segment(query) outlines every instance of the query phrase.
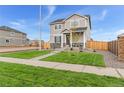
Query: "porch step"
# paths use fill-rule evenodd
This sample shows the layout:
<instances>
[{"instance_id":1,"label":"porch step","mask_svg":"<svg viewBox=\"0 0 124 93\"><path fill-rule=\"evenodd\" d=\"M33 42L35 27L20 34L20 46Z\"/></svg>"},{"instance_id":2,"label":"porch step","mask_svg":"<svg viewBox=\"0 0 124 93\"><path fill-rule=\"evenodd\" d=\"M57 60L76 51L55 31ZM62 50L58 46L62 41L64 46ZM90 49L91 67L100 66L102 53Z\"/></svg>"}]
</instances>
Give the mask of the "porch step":
<instances>
[{"instance_id":1,"label":"porch step","mask_svg":"<svg viewBox=\"0 0 124 93\"><path fill-rule=\"evenodd\" d=\"M67 44L64 48L64 50L70 50L69 44L68 46Z\"/></svg>"}]
</instances>

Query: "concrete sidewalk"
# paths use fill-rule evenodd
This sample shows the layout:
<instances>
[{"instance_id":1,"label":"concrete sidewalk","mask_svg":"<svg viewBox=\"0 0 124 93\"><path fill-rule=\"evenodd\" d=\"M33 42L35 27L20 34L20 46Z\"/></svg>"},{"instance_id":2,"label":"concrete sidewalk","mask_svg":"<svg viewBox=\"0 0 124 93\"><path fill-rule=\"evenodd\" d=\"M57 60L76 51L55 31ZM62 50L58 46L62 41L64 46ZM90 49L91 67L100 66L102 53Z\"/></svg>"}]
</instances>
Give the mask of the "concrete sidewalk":
<instances>
[{"instance_id":1,"label":"concrete sidewalk","mask_svg":"<svg viewBox=\"0 0 124 93\"><path fill-rule=\"evenodd\" d=\"M26 59L10 58L4 57L0 57L0 61L5 62L11 63L24 64L34 66L36 66L50 68L62 70L68 70L66 71L70 70L68 71L81 72L90 73L100 75L111 76L120 78L124 78L124 69L120 69L108 67L103 67L89 66L85 65L69 64L65 63L53 62L40 61L36 60Z\"/></svg>"}]
</instances>

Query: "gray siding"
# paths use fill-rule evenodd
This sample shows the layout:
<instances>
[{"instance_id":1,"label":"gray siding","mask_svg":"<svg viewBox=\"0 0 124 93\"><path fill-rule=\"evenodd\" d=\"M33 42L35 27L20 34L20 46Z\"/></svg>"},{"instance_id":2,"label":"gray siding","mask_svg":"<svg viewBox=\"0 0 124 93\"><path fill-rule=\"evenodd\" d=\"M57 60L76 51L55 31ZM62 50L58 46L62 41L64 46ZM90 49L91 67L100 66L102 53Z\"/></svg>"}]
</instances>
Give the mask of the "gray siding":
<instances>
[{"instance_id":1,"label":"gray siding","mask_svg":"<svg viewBox=\"0 0 124 93\"><path fill-rule=\"evenodd\" d=\"M23 46L28 45L29 42L28 42L26 34L21 33L17 32L8 31L0 30L0 46Z\"/></svg>"}]
</instances>

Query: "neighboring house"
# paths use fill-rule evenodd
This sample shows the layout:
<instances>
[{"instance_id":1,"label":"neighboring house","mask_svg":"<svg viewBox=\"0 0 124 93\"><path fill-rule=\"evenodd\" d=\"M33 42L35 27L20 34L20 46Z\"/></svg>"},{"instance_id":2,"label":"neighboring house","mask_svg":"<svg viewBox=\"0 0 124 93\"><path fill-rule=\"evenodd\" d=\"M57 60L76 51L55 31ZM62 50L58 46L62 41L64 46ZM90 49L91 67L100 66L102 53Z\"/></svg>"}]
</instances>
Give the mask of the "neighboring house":
<instances>
[{"instance_id":1,"label":"neighboring house","mask_svg":"<svg viewBox=\"0 0 124 93\"><path fill-rule=\"evenodd\" d=\"M27 34L14 29L7 26L0 26L0 46L25 46L29 44L29 39L27 39Z\"/></svg>"},{"instance_id":2,"label":"neighboring house","mask_svg":"<svg viewBox=\"0 0 124 93\"><path fill-rule=\"evenodd\" d=\"M87 15L82 16L77 14L73 14L73 15L65 19L59 19L54 21L50 23L50 27L51 31L50 36L50 40L51 48L60 48L60 47L62 48L66 46L68 46L72 48L72 47L75 48L73 47L78 47L82 46L84 49L86 46L87 41L91 39L91 22L90 17L91 16Z\"/></svg>"},{"instance_id":3,"label":"neighboring house","mask_svg":"<svg viewBox=\"0 0 124 93\"><path fill-rule=\"evenodd\" d=\"M120 34L119 33L118 38L124 36L124 33Z\"/></svg>"}]
</instances>

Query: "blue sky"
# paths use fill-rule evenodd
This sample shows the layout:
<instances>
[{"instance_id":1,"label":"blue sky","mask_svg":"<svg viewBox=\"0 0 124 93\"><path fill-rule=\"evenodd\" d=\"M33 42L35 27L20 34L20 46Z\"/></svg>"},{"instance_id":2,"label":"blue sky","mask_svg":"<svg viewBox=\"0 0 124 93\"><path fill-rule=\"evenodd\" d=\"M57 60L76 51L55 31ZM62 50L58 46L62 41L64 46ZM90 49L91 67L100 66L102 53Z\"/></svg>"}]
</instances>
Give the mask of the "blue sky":
<instances>
[{"instance_id":1,"label":"blue sky","mask_svg":"<svg viewBox=\"0 0 124 93\"><path fill-rule=\"evenodd\" d=\"M123 33L124 33L124 6L83 6L85 5L77 6L72 6L68 5L64 6L61 6L57 5L59 6L42 6L42 39L46 41L50 40L49 39L50 31L49 23L59 18L66 18L75 13L77 13L81 15L89 15L91 16L92 32L92 37L94 40L98 40L107 41L116 39L117 35ZM32 6L26 5L28 6L0 6L0 25L6 25L12 27L28 34L28 38L33 39L38 39L39 35L39 30L38 32L39 26L38 28L39 20L39 6Z\"/></svg>"}]
</instances>

